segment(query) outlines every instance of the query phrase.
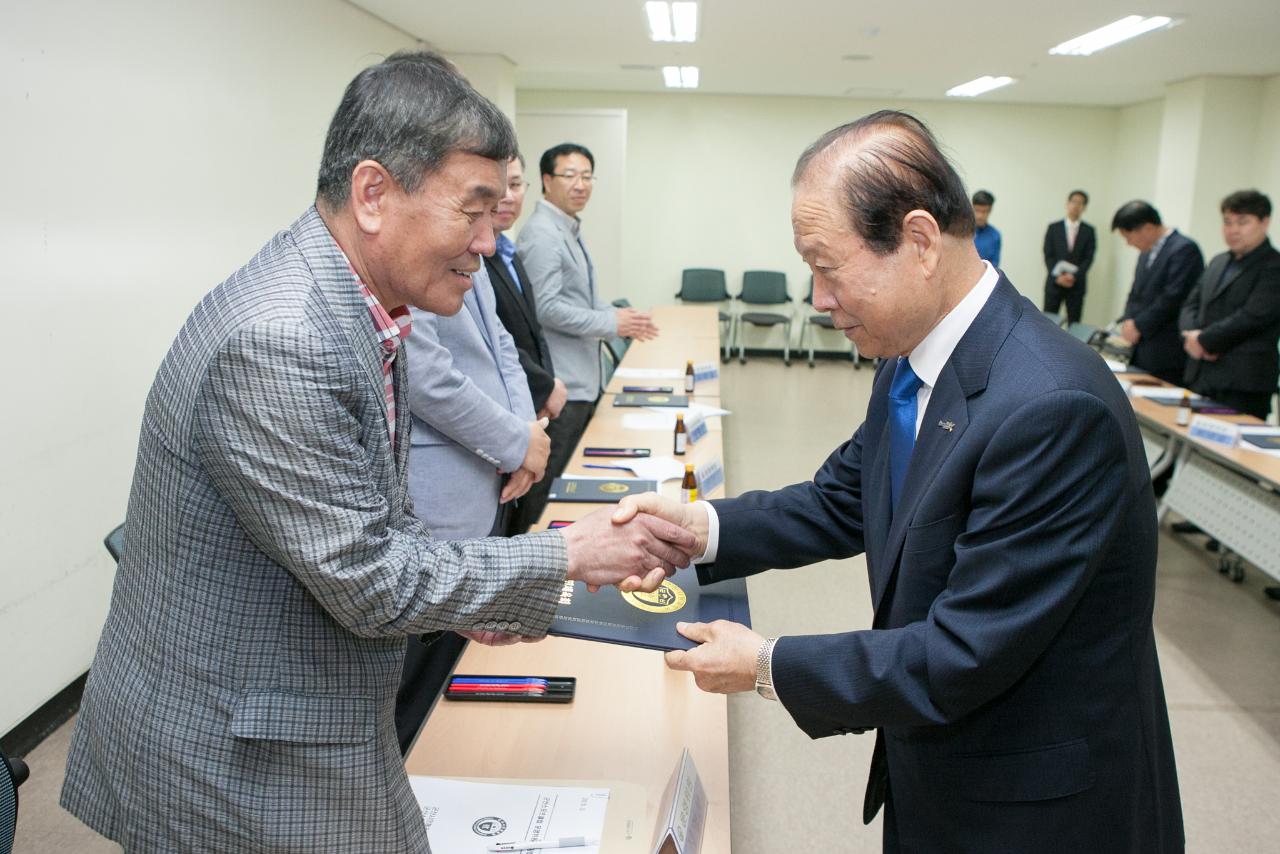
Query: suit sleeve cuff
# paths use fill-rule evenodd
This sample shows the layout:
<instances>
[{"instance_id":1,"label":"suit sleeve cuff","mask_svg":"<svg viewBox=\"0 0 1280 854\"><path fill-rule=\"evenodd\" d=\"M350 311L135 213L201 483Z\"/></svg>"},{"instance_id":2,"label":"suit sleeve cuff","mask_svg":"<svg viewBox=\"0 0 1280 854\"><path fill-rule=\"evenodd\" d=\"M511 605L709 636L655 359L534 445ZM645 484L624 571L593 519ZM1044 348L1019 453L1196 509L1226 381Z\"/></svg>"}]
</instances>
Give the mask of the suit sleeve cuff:
<instances>
[{"instance_id":1,"label":"suit sleeve cuff","mask_svg":"<svg viewBox=\"0 0 1280 854\"><path fill-rule=\"evenodd\" d=\"M704 508L707 514L708 526L707 547L703 553L692 561L693 564L699 564L714 563L718 552L719 536L719 529L718 516L713 506L708 501L698 501L697 504Z\"/></svg>"}]
</instances>

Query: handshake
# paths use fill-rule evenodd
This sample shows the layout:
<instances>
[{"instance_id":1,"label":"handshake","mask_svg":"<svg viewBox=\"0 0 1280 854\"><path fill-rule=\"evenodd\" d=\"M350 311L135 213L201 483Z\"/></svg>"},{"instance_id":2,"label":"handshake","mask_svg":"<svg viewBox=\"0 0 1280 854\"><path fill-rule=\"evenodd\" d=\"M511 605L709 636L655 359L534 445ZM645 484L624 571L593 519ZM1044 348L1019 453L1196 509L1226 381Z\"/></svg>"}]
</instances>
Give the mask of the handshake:
<instances>
[{"instance_id":1,"label":"handshake","mask_svg":"<svg viewBox=\"0 0 1280 854\"><path fill-rule=\"evenodd\" d=\"M624 592L654 592L663 580L704 553L707 546L707 517L705 511L695 505L680 504L652 493L626 497L615 509L602 509L561 530L568 555L568 580L585 582L592 593L606 585L615 585Z\"/></svg>"},{"instance_id":2,"label":"handshake","mask_svg":"<svg viewBox=\"0 0 1280 854\"><path fill-rule=\"evenodd\" d=\"M626 497L615 509L603 508L561 530L568 557L567 580L584 582L592 593L607 585L615 585L623 592L654 592L664 580L706 552L708 523L705 511L693 505L680 504L652 493ZM459 631L462 636L486 645L501 646L525 641L521 636L493 631Z\"/></svg>"}]
</instances>

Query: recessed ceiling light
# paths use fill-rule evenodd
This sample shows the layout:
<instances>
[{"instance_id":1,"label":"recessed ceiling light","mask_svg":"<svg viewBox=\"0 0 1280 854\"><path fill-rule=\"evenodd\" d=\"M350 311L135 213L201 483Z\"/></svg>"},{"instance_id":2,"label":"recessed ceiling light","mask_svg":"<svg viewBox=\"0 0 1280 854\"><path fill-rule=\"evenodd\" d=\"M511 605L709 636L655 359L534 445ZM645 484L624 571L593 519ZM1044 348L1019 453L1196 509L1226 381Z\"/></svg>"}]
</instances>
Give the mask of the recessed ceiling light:
<instances>
[{"instance_id":1,"label":"recessed ceiling light","mask_svg":"<svg viewBox=\"0 0 1280 854\"><path fill-rule=\"evenodd\" d=\"M1144 17L1139 15L1130 15L1105 26L1059 44L1049 50L1051 55L1086 56L1152 31L1176 26L1181 20L1163 16Z\"/></svg>"},{"instance_id":2,"label":"recessed ceiling light","mask_svg":"<svg viewBox=\"0 0 1280 854\"><path fill-rule=\"evenodd\" d=\"M853 62L870 61L873 57L870 55L853 53L844 55L840 58L844 61Z\"/></svg>"},{"instance_id":3,"label":"recessed ceiling light","mask_svg":"<svg viewBox=\"0 0 1280 854\"><path fill-rule=\"evenodd\" d=\"M975 97L1014 83L1014 78L1006 76L995 77L987 75L949 89L945 94L952 97Z\"/></svg>"},{"instance_id":4,"label":"recessed ceiling light","mask_svg":"<svg viewBox=\"0 0 1280 854\"><path fill-rule=\"evenodd\" d=\"M699 67L689 66L678 67L674 66L666 66L662 68L665 85L669 88L682 88L693 89L698 87L699 79Z\"/></svg>"},{"instance_id":5,"label":"recessed ceiling light","mask_svg":"<svg viewBox=\"0 0 1280 854\"><path fill-rule=\"evenodd\" d=\"M622 64L618 67L624 71L652 71L657 69L657 65L647 64Z\"/></svg>"},{"instance_id":6,"label":"recessed ceiling light","mask_svg":"<svg viewBox=\"0 0 1280 854\"><path fill-rule=\"evenodd\" d=\"M696 42L697 30L698 7L696 2L667 2L667 0L650 0L644 4L651 40L658 42Z\"/></svg>"}]
</instances>

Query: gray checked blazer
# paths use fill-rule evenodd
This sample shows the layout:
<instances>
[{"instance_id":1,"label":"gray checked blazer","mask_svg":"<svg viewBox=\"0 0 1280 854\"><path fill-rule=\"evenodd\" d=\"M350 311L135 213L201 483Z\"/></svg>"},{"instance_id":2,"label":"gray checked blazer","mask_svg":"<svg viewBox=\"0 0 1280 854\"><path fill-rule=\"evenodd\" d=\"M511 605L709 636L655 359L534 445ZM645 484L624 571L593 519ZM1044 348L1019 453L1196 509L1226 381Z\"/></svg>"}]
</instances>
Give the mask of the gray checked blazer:
<instances>
[{"instance_id":1,"label":"gray checked blazer","mask_svg":"<svg viewBox=\"0 0 1280 854\"><path fill-rule=\"evenodd\" d=\"M600 370L599 339L617 335L617 310L599 298L595 288L593 267L577 232L577 221L545 200L540 200L517 238L518 251L531 280L538 314L558 376L566 383L569 401L595 401L600 395Z\"/></svg>"},{"instance_id":2,"label":"gray checked blazer","mask_svg":"<svg viewBox=\"0 0 1280 854\"><path fill-rule=\"evenodd\" d=\"M145 406L124 542L109 611L86 686L62 793L62 806L130 852L427 852L427 836L398 751L392 713L408 633L490 627L539 636L550 622L566 571L564 543L555 534L461 542L434 541L414 515L406 490L409 425L404 359L396 358L397 440L393 450L388 431L380 351L370 316L344 257L314 207L196 306L159 368Z\"/></svg>"},{"instance_id":3,"label":"gray checked blazer","mask_svg":"<svg viewBox=\"0 0 1280 854\"><path fill-rule=\"evenodd\" d=\"M509 473L521 467L529 442L529 423L535 416L530 391L513 339L503 327L496 312L496 296L484 265L472 277L472 289L466 293L462 310L450 318L414 309L408 348L409 402L413 417L409 463L409 490L417 513L435 536L447 539L485 536L492 528L497 512L504 472Z\"/></svg>"}]
</instances>

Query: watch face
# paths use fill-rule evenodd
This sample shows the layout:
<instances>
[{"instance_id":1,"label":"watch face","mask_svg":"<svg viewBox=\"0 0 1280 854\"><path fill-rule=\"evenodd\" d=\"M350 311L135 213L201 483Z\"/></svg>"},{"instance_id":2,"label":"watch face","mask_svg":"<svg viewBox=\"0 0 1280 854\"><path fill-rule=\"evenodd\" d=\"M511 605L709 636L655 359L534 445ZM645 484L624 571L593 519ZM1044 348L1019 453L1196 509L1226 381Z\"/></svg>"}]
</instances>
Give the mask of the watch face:
<instances>
[{"instance_id":1,"label":"watch face","mask_svg":"<svg viewBox=\"0 0 1280 854\"><path fill-rule=\"evenodd\" d=\"M759 695L769 700L777 700L777 696L772 686L762 683L757 683L756 690Z\"/></svg>"}]
</instances>

